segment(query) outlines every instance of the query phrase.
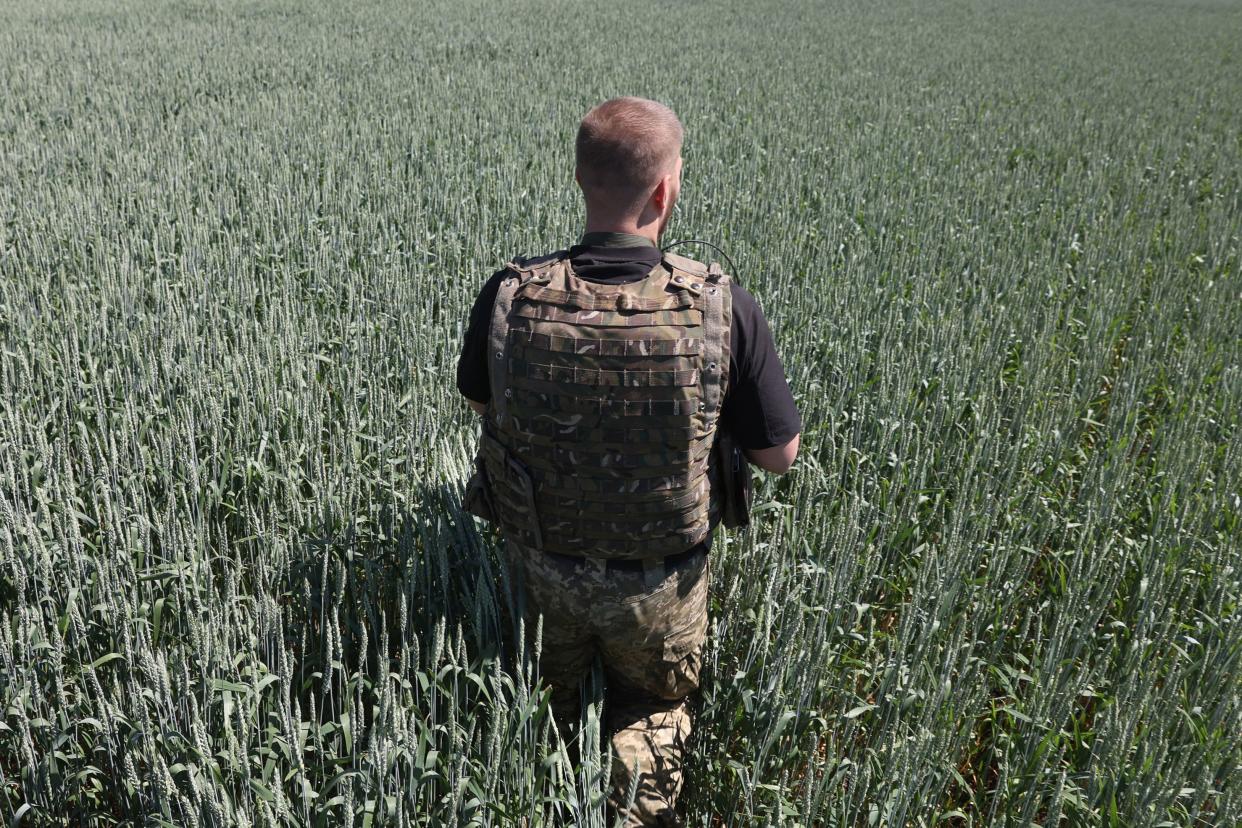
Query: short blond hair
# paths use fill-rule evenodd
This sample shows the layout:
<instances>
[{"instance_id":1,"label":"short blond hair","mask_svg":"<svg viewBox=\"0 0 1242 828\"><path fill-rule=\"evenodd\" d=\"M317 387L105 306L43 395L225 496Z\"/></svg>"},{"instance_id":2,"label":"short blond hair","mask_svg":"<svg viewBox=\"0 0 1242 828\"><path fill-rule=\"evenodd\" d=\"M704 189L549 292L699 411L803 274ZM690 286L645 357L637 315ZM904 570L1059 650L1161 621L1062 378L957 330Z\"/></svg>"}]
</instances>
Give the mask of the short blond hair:
<instances>
[{"instance_id":1,"label":"short blond hair","mask_svg":"<svg viewBox=\"0 0 1242 828\"><path fill-rule=\"evenodd\" d=\"M638 203L672 167L680 155L684 132L680 121L670 108L653 100L628 96L610 99L591 109L581 121L576 138L576 173L587 196L604 195L623 203Z\"/></svg>"}]
</instances>

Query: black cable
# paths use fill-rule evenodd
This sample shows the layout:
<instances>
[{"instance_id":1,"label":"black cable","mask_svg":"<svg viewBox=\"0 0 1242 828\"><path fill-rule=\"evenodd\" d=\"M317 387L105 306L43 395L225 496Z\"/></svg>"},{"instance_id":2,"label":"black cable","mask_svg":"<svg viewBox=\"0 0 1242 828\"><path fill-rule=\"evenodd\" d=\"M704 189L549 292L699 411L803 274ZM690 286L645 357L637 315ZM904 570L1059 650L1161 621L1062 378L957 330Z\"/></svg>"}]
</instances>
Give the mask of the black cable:
<instances>
[{"instance_id":1,"label":"black cable","mask_svg":"<svg viewBox=\"0 0 1242 828\"><path fill-rule=\"evenodd\" d=\"M736 283L737 277L736 269L730 258L722 249L711 242L699 239L683 239L671 243L661 248L661 252L666 252L671 248L680 245L691 243L699 244L707 246L718 252L724 258L730 269L729 274Z\"/></svg>"}]
</instances>

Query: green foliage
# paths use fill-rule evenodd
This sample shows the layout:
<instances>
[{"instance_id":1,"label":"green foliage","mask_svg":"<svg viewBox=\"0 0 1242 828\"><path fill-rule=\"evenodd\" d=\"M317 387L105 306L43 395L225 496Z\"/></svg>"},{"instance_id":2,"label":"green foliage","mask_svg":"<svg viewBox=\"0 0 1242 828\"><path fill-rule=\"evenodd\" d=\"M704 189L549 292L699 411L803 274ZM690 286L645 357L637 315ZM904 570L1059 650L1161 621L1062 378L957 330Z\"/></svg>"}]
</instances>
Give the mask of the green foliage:
<instances>
[{"instance_id":1,"label":"green foliage","mask_svg":"<svg viewBox=\"0 0 1242 828\"><path fill-rule=\"evenodd\" d=\"M691 825L1230 825L1242 820L1242 581L1241 99L1237 3L792 2L569 5L542 0L516 3L57 2L9 7L0 41L0 820L16 825L605 825L601 796L608 769L597 680L573 745L556 734L531 653L518 647L496 543L459 509L475 428L452 383L463 320L482 281L505 258L569 243L581 228L571 171L575 119L605 96L635 92L668 101L687 125L685 188L671 234L720 242L768 314L805 421L802 455L790 475L760 480L754 528L715 540L712 626L684 802Z\"/></svg>"}]
</instances>

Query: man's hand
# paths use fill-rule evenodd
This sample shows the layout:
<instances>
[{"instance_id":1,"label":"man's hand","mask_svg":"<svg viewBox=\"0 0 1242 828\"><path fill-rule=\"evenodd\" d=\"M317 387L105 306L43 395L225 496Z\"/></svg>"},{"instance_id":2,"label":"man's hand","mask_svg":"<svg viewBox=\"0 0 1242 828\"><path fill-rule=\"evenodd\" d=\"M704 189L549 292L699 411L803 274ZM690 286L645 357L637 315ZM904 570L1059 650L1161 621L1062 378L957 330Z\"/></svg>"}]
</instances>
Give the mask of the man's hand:
<instances>
[{"instance_id":1,"label":"man's hand","mask_svg":"<svg viewBox=\"0 0 1242 828\"><path fill-rule=\"evenodd\" d=\"M743 451L750 462L766 471L778 474L783 474L788 471L796 458L800 442L800 433L784 445L761 449L747 449Z\"/></svg>"},{"instance_id":2,"label":"man's hand","mask_svg":"<svg viewBox=\"0 0 1242 828\"><path fill-rule=\"evenodd\" d=\"M466 400L470 407L476 412L481 415L485 413L486 409L486 404L482 403L466 398Z\"/></svg>"}]
</instances>

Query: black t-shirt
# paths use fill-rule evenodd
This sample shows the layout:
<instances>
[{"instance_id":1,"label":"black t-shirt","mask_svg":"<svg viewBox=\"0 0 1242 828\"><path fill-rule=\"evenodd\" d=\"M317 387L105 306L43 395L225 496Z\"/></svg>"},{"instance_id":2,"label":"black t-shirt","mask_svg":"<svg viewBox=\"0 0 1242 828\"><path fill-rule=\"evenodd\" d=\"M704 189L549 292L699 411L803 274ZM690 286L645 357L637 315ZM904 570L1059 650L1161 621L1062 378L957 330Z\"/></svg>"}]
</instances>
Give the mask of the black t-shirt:
<instances>
[{"instance_id":1,"label":"black t-shirt","mask_svg":"<svg viewBox=\"0 0 1242 828\"><path fill-rule=\"evenodd\" d=\"M731 282L732 310L730 376L720 417L742 448L754 450L784 445L801 431L801 419L791 393L766 320L755 299L737 284ZM457 369L457 387L464 397L484 404L490 399L488 336L494 301L507 270L500 270L485 283L472 308ZM569 249L572 267L579 277L600 284L622 284L641 280L660 262L661 254L655 246L627 247L584 246L580 244Z\"/></svg>"}]
</instances>

